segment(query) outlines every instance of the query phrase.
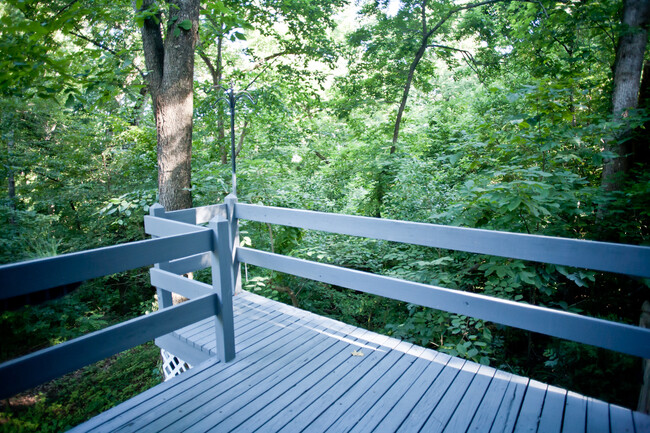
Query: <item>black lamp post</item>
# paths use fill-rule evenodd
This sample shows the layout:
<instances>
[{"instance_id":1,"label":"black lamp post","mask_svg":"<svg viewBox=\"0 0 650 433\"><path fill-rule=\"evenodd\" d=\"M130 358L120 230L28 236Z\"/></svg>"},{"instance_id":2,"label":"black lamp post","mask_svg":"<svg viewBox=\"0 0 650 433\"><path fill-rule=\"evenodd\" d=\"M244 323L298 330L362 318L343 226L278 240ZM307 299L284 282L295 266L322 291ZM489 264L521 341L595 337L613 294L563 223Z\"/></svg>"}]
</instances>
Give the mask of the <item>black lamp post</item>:
<instances>
[{"instance_id":1,"label":"black lamp post","mask_svg":"<svg viewBox=\"0 0 650 433\"><path fill-rule=\"evenodd\" d=\"M217 103L222 100L228 103L230 114L231 143L232 183L232 194L236 196L236 166L235 135L235 106L237 101L243 97L247 98L251 103L255 104L250 94L246 91L234 92L234 87L231 83L230 89L224 89L225 96L217 99Z\"/></svg>"}]
</instances>

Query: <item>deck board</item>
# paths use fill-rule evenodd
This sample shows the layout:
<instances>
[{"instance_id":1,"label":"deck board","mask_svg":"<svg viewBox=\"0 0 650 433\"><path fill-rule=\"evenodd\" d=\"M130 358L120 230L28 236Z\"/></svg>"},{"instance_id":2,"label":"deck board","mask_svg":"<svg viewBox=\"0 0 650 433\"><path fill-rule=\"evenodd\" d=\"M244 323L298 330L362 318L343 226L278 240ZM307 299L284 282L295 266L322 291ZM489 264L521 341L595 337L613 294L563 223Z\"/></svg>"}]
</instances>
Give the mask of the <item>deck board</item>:
<instances>
[{"instance_id":1,"label":"deck board","mask_svg":"<svg viewBox=\"0 0 650 433\"><path fill-rule=\"evenodd\" d=\"M518 414L517 421L514 432L519 433L535 432L537 431L543 404L547 389L547 385L537 381L531 380L528 385L526 393Z\"/></svg>"},{"instance_id":2,"label":"deck board","mask_svg":"<svg viewBox=\"0 0 650 433\"><path fill-rule=\"evenodd\" d=\"M477 409L483 400L489 389L495 374L497 371L493 368L481 366L469 389L454 410L452 417L444 428L444 431L450 432L467 431L472 421L472 417L467 415L476 413Z\"/></svg>"},{"instance_id":3,"label":"deck board","mask_svg":"<svg viewBox=\"0 0 650 433\"><path fill-rule=\"evenodd\" d=\"M510 383L511 374L497 370L483 399L471 418L471 422L467 430L469 432L482 432L489 431L494 421L499 408ZM470 417L468 413L467 417Z\"/></svg>"},{"instance_id":4,"label":"deck board","mask_svg":"<svg viewBox=\"0 0 650 433\"><path fill-rule=\"evenodd\" d=\"M562 424L567 391L563 389L553 386L548 386L544 402L544 406L540 418L538 433L547 433L560 431Z\"/></svg>"},{"instance_id":5,"label":"deck board","mask_svg":"<svg viewBox=\"0 0 650 433\"><path fill-rule=\"evenodd\" d=\"M213 357L177 377L153 388L73 429L78 432L138 431L299 432L392 432L396 431L497 432L621 431L644 432L650 428L650 417L532 380L443 354L282 304L245 292L234 299L236 360L221 364ZM213 317L176 331L175 338L188 342L208 355L215 352Z\"/></svg>"},{"instance_id":6,"label":"deck board","mask_svg":"<svg viewBox=\"0 0 650 433\"><path fill-rule=\"evenodd\" d=\"M576 393L568 391L567 395L563 426L563 430L577 432L585 432L586 426L586 416L587 402L586 398Z\"/></svg>"},{"instance_id":7,"label":"deck board","mask_svg":"<svg viewBox=\"0 0 650 433\"><path fill-rule=\"evenodd\" d=\"M505 393L497 410L490 432L496 433L514 430L520 407L527 389L529 379L520 376L512 375Z\"/></svg>"}]
</instances>

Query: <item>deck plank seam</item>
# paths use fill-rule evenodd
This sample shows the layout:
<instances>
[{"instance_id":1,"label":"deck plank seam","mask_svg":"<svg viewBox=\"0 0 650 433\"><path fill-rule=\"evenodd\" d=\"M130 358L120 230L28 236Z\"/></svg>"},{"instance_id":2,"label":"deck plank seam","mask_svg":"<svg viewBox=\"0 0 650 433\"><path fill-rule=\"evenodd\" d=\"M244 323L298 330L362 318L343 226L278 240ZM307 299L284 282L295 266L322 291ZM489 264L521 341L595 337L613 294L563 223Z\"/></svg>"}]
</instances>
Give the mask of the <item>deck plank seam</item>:
<instances>
[{"instance_id":1,"label":"deck plank seam","mask_svg":"<svg viewBox=\"0 0 650 433\"><path fill-rule=\"evenodd\" d=\"M196 392L196 386L201 385L206 383L219 374L221 374L228 370L241 371L256 365L257 361L247 364L246 359L259 353L251 345L248 356L244 357L236 363L221 364L221 368L211 372L209 376L201 380L200 384L190 384L182 391L174 394L170 398L165 400L167 404L171 399L175 402L182 399L184 392ZM112 427L110 431L116 431L120 429L132 430L135 426L132 424L124 423L118 427ZM137 420L141 423L146 421L155 415L147 413L144 418L140 418ZM165 409L166 414L174 410L177 406L172 407L168 405ZM263 346L264 344L262 340L258 346ZM287 334L290 335L291 331Z\"/></svg>"},{"instance_id":2,"label":"deck plank seam","mask_svg":"<svg viewBox=\"0 0 650 433\"><path fill-rule=\"evenodd\" d=\"M364 367L369 370L377 364L388 352L380 352L376 351L367 356L362 357L357 364L352 367L347 371L351 358L341 364L334 370L335 374L340 374L336 381L322 391L316 386L322 383L325 379L324 377L308 390L319 395L312 400L299 412L297 412L293 418L276 430L280 432L287 430L291 432L296 431L288 426L293 424L297 424L300 417L305 417L308 409L316 405L318 400L325 398L330 390L342 383L346 377L354 371L358 373L357 369L362 370L362 378L368 371L363 372ZM329 407L330 402L327 407Z\"/></svg>"},{"instance_id":3,"label":"deck plank seam","mask_svg":"<svg viewBox=\"0 0 650 433\"><path fill-rule=\"evenodd\" d=\"M242 351L246 351L245 353L250 354L248 355L253 355L256 353L250 348L252 347L256 344L263 345L263 341L266 336L265 334L261 334L256 337L260 337L250 346L249 346ZM287 316L287 320L290 320L295 321L295 318L291 316ZM218 362L214 362L210 365L212 366L219 363ZM175 378L167 382L165 383L167 383L171 382L177 378ZM218 371L216 372L212 372L213 375L219 373ZM195 369L191 369L188 373L193 372L191 371ZM202 368L202 371L205 371L205 368ZM179 375L179 379L180 381L180 377ZM247 353L250 352L252 353Z\"/></svg>"},{"instance_id":4,"label":"deck plank seam","mask_svg":"<svg viewBox=\"0 0 650 433\"><path fill-rule=\"evenodd\" d=\"M415 401L403 410L398 406L406 404L400 397L387 412L383 416L379 422L373 427L372 431L382 432L386 429L396 431L406 419L415 405L425 394L429 388L435 381L453 358L448 356L443 356L440 360L429 363L420 374L417 379L412 382L404 392L403 395L416 396ZM387 419L391 421L397 419L398 415L400 419L394 427L388 428L384 425ZM427 383L426 387L413 391L414 386L423 384L421 382Z\"/></svg>"},{"instance_id":5,"label":"deck plank seam","mask_svg":"<svg viewBox=\"0 0 650 433\"><path fill-rule=\"evenodd\" d=\"M423 352L422 347L414 345L406 354L415 357L412 361L407 364L403 370L398 371L396 375L389 382L385 383L383 389L371 388L352 406L346 412L352 412L356 406L361 406L363 412L356 420L352 420L345 426L345 416L340 417L332 427L335 431L344 431L349 432L354 430L359 424L368 425L365 419L374 417L373 411L378 411L380 407L380 402L385 401L393 402L396 399L391 398L391 394L398 392L396 390L400 383L405 383L406 381L415 382L426 368L428 361L420 356ZM372 399L366 397L370 393L375 393ZM363 409L364 404L367 408ZM415 349L414 353L410 352Z\"/></svg>"},{"instance_id":6,"label":"deck plank seam","mask_svg":"<svg viewBox=\"0 0 650 433\"><path fill-rule=\"evenodd\" d=\"M341 411L335 419L333 416L336 412L337 404L342 405L353 396L357 393L361 396L379 381L381 380L384 375L398 364L406 355L405 351L392 349L375 364L372 368L373 375L380 372L380 375L375 377L369 376L370 370L367 372L355 382L343 393L333 400L330 405L300 431L311 431L320 432L329 429L343 414L347 412L347 409ZM403 342L403 343L412 345L411 343ZM326 424L328 419L330 424ZM355 397L354 401L358 400Z\"/></svg>"},{"instance_id":7,"label":"deck plank seam","mask_svg":"<svg viewBox=\"0 0 650 433\"><path fill-rule=\"evenodd\" d=\"M494 411L487 412L492 415L489 419L488 432L492 429L498 409L501 405L506 393L512 379L513 375L497 369L494 377L497 381L493 381L488 388L484 397L485 399L488 394L498 393L494 401L498 398L498 402L494 406ZM486 429L478 423L482 421L483 412L487 411L484 406L481 405L474 415L468 427L468 431L481 431ZM498 379L497 376L501 376Z\"/></svg>"},{"instance_id":8,"label":"deck plank seam","mask_svg":"<svg viewBox=\"0 0 650 433\"><path fill-rule=\"evenodd\" d=\"M400 360L400 369L390 369L382 378L388 377L381 382L381 387L378 387L379 379L366 389L364 393L339 416L328 428L334 431L349 431L368 414L376 402L380 400L413 366L420 359L419 356L423 351L422 346L412 345L411 346ZM351 417L347 417L346 414L360 411L358 410L364 410L357 418L356 422ZM409 356L413 360L408 360ZM391 373L394 377L390 377ZM347 421L348 425L344 425Z\"/></svg>"},{"instance_id":9,"label":"deck plank seam","mask_svg":"<svg viewBox=\"0 0 650 433\"><path fill-rule=\"evenodd\" d=\"M325 378L321 378L310 384L306 383L311 377L322 373L322 371L314 371L302 378L303 379L291 388L293 389L300 385L304 387L306 385L307 387L302 389L301 394L297 397L288 402L284 402L282 407L270 417L264 417L262 424L258 427L263 430L269 430L268 422L279 416L280 413L288 408L287 404L291 404L296 400L304 396L308 392L314 389L315 386L322 382ZM327 365L328 377L334 371L340 368L345 362L349 362L352 353L344 353L349 350L351 345L356 345L355 342L351 343L340 340L347 349L343 349L342 351L337 353L334 357L337 361ZM364 341L367 342L365 339L366 334L373 334L369 331L360 328L356 328L362 331L361 333L355 332L350 333L349 335L360 343ZM260 410L254 415L258 418L260 418ZM283 425L271 430L278 430L285 425ZM268 407L265 408L268 413ZM291 420L285 422L285 424L290 421Z\"/></svg>"},{"instance_id":10,"label":"deck plank seam","mask_svg":"<svg viewBox=\"0 0 650 433\"><path fill-rule=\"evenodd\" d=\"M469 405L466 398L470 393L479 375L477 371L477 373L468 386L466 393L456 406L454 410L450 415L446 424L442 428L443 432L447 430L449 425L460 412L463 402L465 402L465 406ZM490 368L491 375L488 381L483 388L480 399L476 403L475 407L472 409L471 416L467 421L465 430L468 430L477 411L485 397L495 377L496 369ZM487 366L479 366L479 372L483 369Z\"/></svg>"},{"instance_id":11,"label":"deck plank seam","mask_svg":"<svg viewBox=\"0 0 650 433\"><path fill-rule=\"evenodd\" d=\"M413 405L408 413L404 418L396 429L397 432L405 432L420 431L439 403L442 398L461 371L465 361L458 358L452 358L441 370L434 380L427 386L427 388ZM419 417L416 414L428 406L430 406L430 411L425 420L421 422ZM408 425L414 423L420 423L417 427ZM455 363L459 365L452 365Z\"/></svg>"},{"instance_id":12,"label":"deck plank seam","mask_svg":"<svg viewBox=\"0 0 650 433\"><path fill-rule=\"evenodd\" d=\"M253 407L260 404L255 402L277 388L286 386L286 379L294 373L294 376L302 376L299 370L307 368L313 371L326 364L339 353L341 353L348 346L343 342L330 339L323 335L316 335L317 341L323 339L331 343L327 346L319 344L311 348L310 353L304 355L285 365L281 369L272 371L270 375L259 381L256 387L262 387L262 389L249 389L240 394L235 398L227 402L225 406L232 405L238 407L235 411L231 412L225 417L217 422L208 420L210 415L202 419L194 425L207 423L211 425L211 429L221 430L222 429L230 431L244 423L253 414L249 412L236 425L231 425L238 421L233 421L233 417L236 413L244 411L248 407ZM227 412L224 406L220 408ZM286 355L292 356L293 352ZM227 426L223 428L223 423Z\"/></svg>"},{"instance_id":13,"label":"deck plank seam","mask_svg":"<svg viewBox=\"0 0 650 433\"><path fill-rule=\"evenodd\" d=\"M310 338L324 338L326 337L321 334L316 334L311 334ZM278 362L277 358L276 360L272 360L265 366L262 368L266 369L271 365L276 362ZM317 317L311 317L307 316L309 317L309 321L305 322L306 324L311 323L311 319L317 319ZM195 420L195 422L191 425L195 425L194 426L201 421L204 417L203 418ZM291 349L284 355L282 356L290 356L292 353ZM302 331L303 333L307 333L303 325L303 329ZM270 374L272 375L274 372L272 368ZM256 372L252 373L256 375ZM172 426L167 426L168 428ZM230 395L229 398L231 397Z\"/></svg>"}]
</instances>

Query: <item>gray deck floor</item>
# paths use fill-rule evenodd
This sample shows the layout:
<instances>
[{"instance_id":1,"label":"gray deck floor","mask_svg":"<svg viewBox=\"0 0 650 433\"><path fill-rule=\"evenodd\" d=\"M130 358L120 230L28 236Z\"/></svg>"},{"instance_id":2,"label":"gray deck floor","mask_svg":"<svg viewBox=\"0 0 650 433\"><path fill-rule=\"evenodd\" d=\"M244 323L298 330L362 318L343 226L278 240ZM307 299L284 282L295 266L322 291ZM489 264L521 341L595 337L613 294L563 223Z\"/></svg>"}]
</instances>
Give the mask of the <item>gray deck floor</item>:
<instances>
[{"instance_id":1,"label":"gray deck floor","mask_svg":"<svg viewBox=\"0 0 650 433\"><path fill-rule=\"evenodd\" d=\"M450 356L348 325L245 292L235 297L237 359L225 364L209 359L189 371L149 390L77 427L74 431L156 431L319 432L394 432L448 432L517 432L521 431L558 432L650 432L650 417L532 380ZM213 347L215 341L208 336L210 320L182 329L182 336L205 351Z\"/></svg>"}]
</instances>

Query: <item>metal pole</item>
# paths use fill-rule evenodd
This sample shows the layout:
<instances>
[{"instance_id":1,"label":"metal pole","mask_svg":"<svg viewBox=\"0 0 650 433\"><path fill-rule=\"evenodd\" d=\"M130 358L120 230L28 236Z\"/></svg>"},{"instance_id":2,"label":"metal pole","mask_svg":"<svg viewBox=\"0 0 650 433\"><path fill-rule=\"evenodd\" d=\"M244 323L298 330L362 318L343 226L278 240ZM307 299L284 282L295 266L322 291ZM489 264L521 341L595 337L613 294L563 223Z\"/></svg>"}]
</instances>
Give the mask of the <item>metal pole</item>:
<instances>
[{"instance_id":1,"label":"metal pole","mask_svg":"<svg viewBox=\"0 0 650 433\"><path fill-rule=\"evenodd\" d=\"M236 188L236 165L235 142L235 99L234 88L231 88L230 91L229 100L231 119L231 151L232 173L232 194L236 196L237 195Z\"/></svg>"}]
</instances>

